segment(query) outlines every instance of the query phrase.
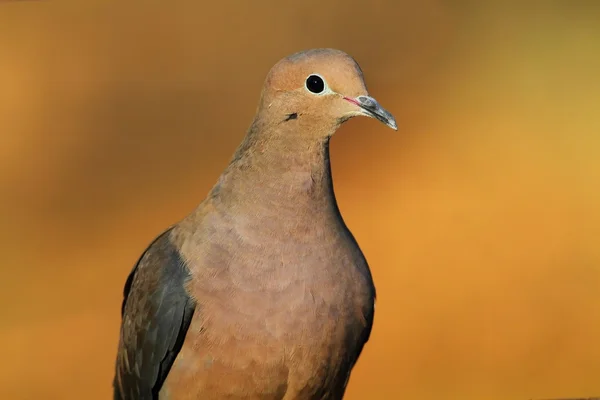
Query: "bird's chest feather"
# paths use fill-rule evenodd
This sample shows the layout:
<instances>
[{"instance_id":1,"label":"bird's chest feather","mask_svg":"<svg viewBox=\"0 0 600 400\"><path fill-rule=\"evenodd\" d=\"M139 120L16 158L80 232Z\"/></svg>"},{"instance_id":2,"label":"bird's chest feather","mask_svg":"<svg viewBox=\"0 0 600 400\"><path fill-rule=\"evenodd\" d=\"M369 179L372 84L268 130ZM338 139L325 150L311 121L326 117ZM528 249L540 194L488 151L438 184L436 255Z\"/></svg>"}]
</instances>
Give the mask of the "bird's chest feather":
<instances>
[{"instance_id":1,"label":"bird's chest feather","mask_svg":"<svg viewBox=\"0 0 600 400\"><path fill-rule=\"evenodd\" d=\"M184 375L195 374L194 382L204 385L218 385L220 381L240 380L236 390L263 391L265 395L254 398L282 399L284 393L298 393L294 398L304 398L298 394L304 392L309 398L319 391L324 382L345 379L345 368L349 368L350 358L358 345L359 335L367 324L366 315L373 302L372 283L361 254L334 236L329 242L315 244L273 237L272 246L258 246L251 238L232 244L214 244L204 247L204 252L189 258L190 268L196 268L194 264L202 265L202 271L198 270L187 288L200 305L191 324L184 347L174 366L175 376L178 368L185 371ZM214 265L205 265L206 259L217 260Z\"/></svg>"},{"instance_id":2,"label":"bird's chest feather","mask_svg":"<svg viewBox=\"0 0 600 400\"><path fill-rule=\"evenodd\" d=\"M369 301L369 283L361 269L366 267L347 246L299 243L289 240L261 249L255 247L237 252L227 252L222 264L208 269L190 284L190 289L202 306L206 328L232 335L254 336L264 344L271 342L285 349L288 342L298 347L305 345L317 350L320 346L331 348L336 343L342 342L346 324L355 322L361 315L362 303ZM214 260L214 254L223 251L218 247L210 258Z\"/></svg>"}]
</instances>

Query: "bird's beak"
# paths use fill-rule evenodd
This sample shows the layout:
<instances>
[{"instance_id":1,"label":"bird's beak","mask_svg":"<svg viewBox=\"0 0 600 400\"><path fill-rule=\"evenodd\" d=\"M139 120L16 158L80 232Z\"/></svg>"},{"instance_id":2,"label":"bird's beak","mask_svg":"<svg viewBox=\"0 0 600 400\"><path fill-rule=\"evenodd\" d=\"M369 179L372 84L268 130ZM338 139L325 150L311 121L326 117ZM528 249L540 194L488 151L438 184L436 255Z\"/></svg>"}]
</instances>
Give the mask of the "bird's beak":
<instances>
[{"instance_id":1,"label":"bird's beak","mask_svg":"<svg viewBox=\"0 0 600 400\"><path fill-rule=\"evenodd\" d=\"M397 125L395 119L391 113L386 110L372 97L363 95L355 98L344 97L344 99L356 105L361 108L362 113L367 116L374 118L382 122L391 128L397 131Z\"/></svg>"}]
</instances>

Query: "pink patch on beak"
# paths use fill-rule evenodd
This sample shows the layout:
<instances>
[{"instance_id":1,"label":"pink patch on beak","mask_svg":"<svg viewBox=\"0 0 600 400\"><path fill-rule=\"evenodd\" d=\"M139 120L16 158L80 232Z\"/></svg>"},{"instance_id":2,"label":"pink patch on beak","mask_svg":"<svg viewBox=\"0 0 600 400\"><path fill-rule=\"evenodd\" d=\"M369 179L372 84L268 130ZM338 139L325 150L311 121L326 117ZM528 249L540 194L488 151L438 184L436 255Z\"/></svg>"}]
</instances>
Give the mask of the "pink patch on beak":
<instances>
[{"instance_id":1,"label":"pink patch on beak","mask_svg":"<svg viewBox=\"0 0 600 400\"><path fill-rule=\"evenodd\" d=\"M356 100L352 98L346 97L345 96L342 98L354 104L359 107L361 107L360 103Z\"/></svg>"}]
</instances>

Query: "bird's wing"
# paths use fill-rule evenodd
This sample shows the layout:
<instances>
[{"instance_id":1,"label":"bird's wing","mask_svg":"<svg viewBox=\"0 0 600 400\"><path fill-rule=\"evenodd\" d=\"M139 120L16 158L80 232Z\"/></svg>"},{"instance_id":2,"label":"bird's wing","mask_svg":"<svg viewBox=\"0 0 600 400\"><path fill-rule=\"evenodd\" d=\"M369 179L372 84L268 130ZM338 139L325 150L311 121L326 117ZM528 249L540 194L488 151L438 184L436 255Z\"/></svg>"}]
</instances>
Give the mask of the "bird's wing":
<instances>
[{"instance_id":1,"label":"bird's wing","mask_svg":"<svg viewBox=\"0 0 600 400\"><path fill-rule=\"evenodd\" d=\"M367 343L370 337L372 330L374 319L374 306L369 306L365 312L365 316L364 314L366 324L360 335L359 343L360 343L355 356L354 363L356 363L361 354L365 344Z\"/></svg>"},{"instance_id":2,"label":"bird's wing","mask_svg":"<svg viewBox=\"0 0 600 400\"><path fill-rule=\"evenodd\" d=\"M356 250L355 259L363 272L370 289L370 297L373 301L364 303L362 311L363 323L357 329L356 341L357 345L353 352L349 354L349 362L350 366L347 370L347 375L345 380L340 380L341 385L333 389L333 398L338 399L343 398L345 392L350 378L350 375L360 356L366 343L369 341L371 334L374 321L375 307L375 303L377 295L375 286L374 286L371 273L367 262L354 237L350 231L346 228L349 240L353 243Z\"/></svg>"},{"instance_id":3,"label":"bird's wing","mask_svg":"<svg viewBox=\"0 0 600 400\"><path fill-rule=\"evenodd\" d=\"M364 311L365 324L358 336L358 344L354 352L350 355L349 366L345 380L340 380L338 385L332 390L331 398L336 399L342 399L344 396L353 369L362 353L364 346L368 341L370 337L374 319L374 307L367 307Z\"/></svg>"},{"instance_id":4,"label":"bird's wing","mask_svg":"<svg viewBox=\"0 0 600 400\"><path fill-rule=\"evenodd\" d=\"M185 284L191 275L176 246L170 241L170 228L152 242L141 257L129 275L125 284L122 308L122 319L114 385L114 400L157 400L159 392L182 345L191 321L196 305L185 289Z\"/></svg>"}]
</instances>

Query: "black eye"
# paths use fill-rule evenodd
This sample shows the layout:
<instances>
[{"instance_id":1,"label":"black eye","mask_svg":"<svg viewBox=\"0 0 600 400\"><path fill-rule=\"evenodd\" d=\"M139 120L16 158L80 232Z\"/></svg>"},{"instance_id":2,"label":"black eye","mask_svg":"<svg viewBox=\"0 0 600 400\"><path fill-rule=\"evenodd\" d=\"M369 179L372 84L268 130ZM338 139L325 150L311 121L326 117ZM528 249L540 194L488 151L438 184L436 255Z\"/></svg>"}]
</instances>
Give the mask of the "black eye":
<instances>
[{"instance_id":1,"label":"black eye","mask_svg":"<svg viewBox=\"0 0 600 400\"><path fill-rule=\"evenodd\" d=\"M325 84L322 78L316 75L311 75L307 78L306 83L306 85L307 89L313 93L317 94L322 92L325 88Z\"/></svg>"}]
</instances>

